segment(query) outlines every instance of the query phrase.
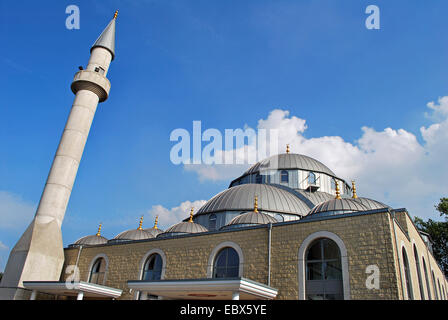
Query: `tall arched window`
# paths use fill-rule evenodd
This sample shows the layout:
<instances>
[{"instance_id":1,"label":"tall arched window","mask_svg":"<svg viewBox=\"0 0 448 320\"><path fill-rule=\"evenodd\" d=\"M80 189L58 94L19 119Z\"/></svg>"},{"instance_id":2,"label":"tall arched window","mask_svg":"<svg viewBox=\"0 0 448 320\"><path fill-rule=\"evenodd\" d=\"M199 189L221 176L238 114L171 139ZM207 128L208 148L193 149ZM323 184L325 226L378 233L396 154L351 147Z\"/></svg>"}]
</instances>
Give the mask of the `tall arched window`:
<instances>
[{"instance_id":1,"label":"tall arched window","mask_svg":"<svg viewBox=\"0 0 448 320\"><path fill-rule=\"evenodd\" d=\"M439 279L437 279L438 286L439 292L439 296L441 301L443 298L441 288Z\"/></svg>"},{"instance_id":2,"label":"tall arched window","mask_svg":"<svg viewBox=\"0 0 448 320\"><path fill-rule=\"evenodd\" d=\"M313 300L332 300L343 299L343 289L341 260L341 256L339 248L333 240L325 238L320 238L312 242L306 253L306 299Z\"/></svg>"},{"instance_id":3,"label":"tall arched window","mask_svg":"<svg viewBox=\"0 0 448 320\"><path fill-rule=\"evenodd\" d=\"M261 184L262 182L262 176L258 173L257 172L255 179L257 181L254 181L258 184Z\"/></svg>"},{"instance_id":4,"label":"tall arched window","mask_svg":"<svg viewBox=\"0 0 448 320\"><path fill-rule=\"evenodd\" d=\"M426 263L424 257L422 257L422 259L424 271L426 286L428 295L428 299L431 300L432 298L430 286L429 278L427 270Z\"/></svg>"},{"instance_id":5,"label":"tall arched window","mask_svg":"<svg viewBox=\"0 0 448 320\"><path fill-rule=\"evenodd\" d=\"M211 214L209 217L209 231L214 231L216 228L216 216L215 214Z\"/></svg>"},{"instance_id":6,"label":"tall arched window","mask_svg":"<svg viewBox=\"0 0 448 320\"><path fill-rule=\"evenodd\" d=\"M213 278L227 278L238 277L239 273L239 258L238 254L235 249L229 247L225 247L216 255L213 267Z\"/></svg>"},{"instance_id":7,"label":"tall arched window","mask_svg":"<svg viewBox=\"0 0 448 320\"><path fill-rule=\"evenodd\" d=\"M424 290L422 280L420 265L419 260L419 256L416 247L414 243L413 248L415 261L416 265L418 280L419 287L421 299L424 300L425 298Z\"/></svg>"},{"instance_id":8,"label":"tall arched window","mask_svg":"<svg viewBox=\"0 0 448 320\"><path fill-rule=\"evenodd\" d=\"M284 170L282 171L281 172L281 180L279 180L283 183L288 183L289 181L289 176L288 171Z\"/></svg>"},{"instance_id":9,"label":"tall arched window","mask_svg":"<svg viewBox=\"0 0 448 320\"><path fill-rule=\"evenodd\" d=\"M150 255L146 261L143 270L142 280L150 281L155 280L160 280L161 278L162 269L163 263L162 259L160 255L156 253L155 253L151 255Z\"/></svg>"},{"instance_id":10,"label":"tall arched window","mask_svg":"<svg viewBox=\"0 0 448 320\"><path fill-rule=\"evenodd\" d=\"M439 296L438 295L436 283L435 278L433 270L432 272L433 288L434 288L435 296L436 300L439 300Z\"/></svg>"},{"instance_id":11,"label":"tall arched window","mask_svg":"<svg viewBox=\"0 0 448 320\"><path fill-rule=\"evenodd\" d=\"M316 183L316 175L312 172L310 172L308 176L308 184L311 185L315 185Z\"/></svg>"},{"instance_id":12,"label":"tall arched window","mask_svg":"<svg viewBox=\"0 0 448 320\"><path fill-rule=\"evenodd\" d=\"M104 258L98 258L93 265L90 274L88 283L89 282L91 283L103 285L105 281L106 267L106 262Z\"/></svg>"},{"instance_id":13,"label":"tall arched window","mask_svg":"<svg viewBox=\"0 0 448 320\"><path fill-rule=\"evenodd\" d=\"M411 300L413 300L413 293L410 274L409 264L407 255L404 247L403 246L402 251L403 262L404 272L405 282L407 290L408 299Z\"/></svg>"}]
</instances>

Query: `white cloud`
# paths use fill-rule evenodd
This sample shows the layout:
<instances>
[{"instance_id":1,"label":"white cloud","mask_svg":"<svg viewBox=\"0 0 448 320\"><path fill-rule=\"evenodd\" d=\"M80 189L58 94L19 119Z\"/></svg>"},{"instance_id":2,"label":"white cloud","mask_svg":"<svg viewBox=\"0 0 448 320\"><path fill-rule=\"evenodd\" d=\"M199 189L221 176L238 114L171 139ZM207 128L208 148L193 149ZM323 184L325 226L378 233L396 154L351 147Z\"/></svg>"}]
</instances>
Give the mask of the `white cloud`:
<instances>
[{"instance_id":1,"label":"white cloud","mask_svg":"<svg viewBox=\"0 0 448 320\"><path fill-rule=\"evenodd\" d=\"M148 212L151 220L154 221L156 216L158 216L158 225L161 229L165 230L171 226L182 221L184 219L189 217L190 210L193 206L195 212L201 207L205 204L206 200L197 200L192 202L190 201L186 201L182 202L179 206L168 209L160 205L154 205Z\"/></svg>"},{"instance_id":2,"label":"white cloud","mask_svg":"<svg viewBox=\"0 0 448 320\"><path fill-rule=\"evenodd\" d=\"M17 230L21 230L25 228L29 224L33 217L36 209L36 205L30 203L24 200L19 196L15 194L5 191L0 191L0 229Z\"/></svg>"},{"instance_id":3,"label":"white cloud","mask_svg":"<svg viewBox=\"0 0 448 320\"><path fill-rule=\"evenodd\" d=\"M377 131L373 128L361 127L361 137L353 143L348 142L339 136L327 136L312 138L306 138L303 134L307 128L306 120L294 116L290 116L289 111L277 109L271 111L267 118L259 120L257 129L278 129L278 144L280 148L290 143L292 152L308 155L324 163L339 176L348 180L353 179L357 180L359 194L382 201L394 207L406 207L412 215L435 218L434 206L440 197L448 195L448 120L448 96L437 99L439 103L431 102L426 105L430 110L424 115L434 123L426 127L421 127L420 132L423 143L419 142L416 135L404 129L387 128L381 131ZM240 175L243 169L235 175L229 176L233 171L230 165L199 165L185 168L197 173L201 180L230 180Z\"/></svg>"},{"instance_id":4,"label":"white cloud","mask_svg":"<svg viewBox=\"0 0 448 320\"><path fill-rule=\"evenodd\" d=\"M0 250L8 250L9 249L4 243L0 241Z\"/></svg>"}]
</instances>

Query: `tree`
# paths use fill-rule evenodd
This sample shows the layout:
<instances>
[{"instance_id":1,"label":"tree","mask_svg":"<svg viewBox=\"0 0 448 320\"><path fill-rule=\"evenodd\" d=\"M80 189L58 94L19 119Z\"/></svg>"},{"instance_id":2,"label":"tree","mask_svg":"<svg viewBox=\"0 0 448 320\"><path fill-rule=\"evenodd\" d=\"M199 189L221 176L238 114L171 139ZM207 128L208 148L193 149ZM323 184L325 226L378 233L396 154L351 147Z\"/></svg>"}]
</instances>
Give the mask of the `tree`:
<instances>
[{"instance_id":1,"label":"tree","mask_svg":"<svg viewBox=\"0 0 448 320\"><path fill-rule=\"evenodd\" d=\"M429 234L433 242L433 253L435 258L438 262L444 273L448 276L448 198L441 198L439 203L435 206L436 210L440 212L440 216L444 216L445 221L435 221L429 218L427 222L418 217L414 217L414 222L418 229Z\"/></svg>"}]
</instances>

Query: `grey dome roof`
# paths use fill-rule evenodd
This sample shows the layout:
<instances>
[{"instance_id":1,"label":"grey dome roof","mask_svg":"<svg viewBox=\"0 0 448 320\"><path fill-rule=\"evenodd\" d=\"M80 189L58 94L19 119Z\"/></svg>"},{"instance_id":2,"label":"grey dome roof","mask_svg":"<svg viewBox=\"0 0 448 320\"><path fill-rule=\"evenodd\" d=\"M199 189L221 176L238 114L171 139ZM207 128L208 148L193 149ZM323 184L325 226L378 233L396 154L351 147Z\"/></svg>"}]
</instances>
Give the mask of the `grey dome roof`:
<instances>
[{"instance_id":1,"label":"grey dome roof","mask_svg":"<svg viewBox=\"0 0 448 320\"><path fill-rule=\"evenodd\" d=\"M243 214L241 214L233 218L226 226L244 224L244 225L249 224L262 224L275 223L279 222L276 219L269 215L261 212L257 212L251 211L253 212L247 212Z\"/></svg>"},{"instance_id":2,"label":"grey dome roof","mask_svg":"<svg viewBox=\"0 0 448 320\"><path fill-rule=\"evenodd\" d=\"M303 190L298 189L294 189L294 191L298 193L299 197L303 197L312 204L311 208L321 203L330 200L334 200L335 196L326 192L322 192L318 191L310 192Z\"/></svg>"},{"instance_id":3,"label":"grey dome roof","mask_svg":"<svg viewBox=\"0 0 448 320\"><path fill-rule=\"evenodd\" d=\"M98 235L91 235L80 238L72 245L98 245L107 243L108 241L105 237Z\"/></svg>"},{"instance_id":4,"label":"grey dome roof","mask_svg":"<svg viewBox=\"0 0 448 320\"><path fill-rule=\"evenodd\" d=\"M149 233L154 237L158 237L156 236L158 235L164 232L164 231L158 228L157 229L155 228L148 228L143 230Z\"/></svg>"},{"instance_id":5,"label":"grey dome roof","mask_svg":"<svg viewBox=\"0 0 448 320\"><path fill-rule=\"evenodd\" d=\"M385 204L375 200L367 198L361 197L359 197L354 200L359 202L365 206L370 210L382 209L386 208L390 208L389 206Z\"/></svg>"},{"instance_id":6,"label":"grey dome roof","mask_svg":"<svg viewBox=\"0 0 448 320\"><path fill-rule=\"evenodd\" d=\"M207 232L208 230L203 226L199 224L192 222L181 222L174 225L169 228L164 232L158 235L158 237L161 237L168 236L171 234L184 234L188 233L189 234L194 233Z\"/></svg>"},{"instance_id":7,"label":"grey dome roof","mask_svg":"<svg viewBox=\"0 0 448 320\"><path fill-rule=\"evenodd\" d=\"M265 170L298 169L307 170L309 171L325 173L331 176L336 177L335 173L329 169L329 168L319 161L310 157L300 154L288 153L284 153L269 157L257 163L247 170L242 176L246 175L259 172Z\"/></svg>"},{"instance_id":8,"label":"grey dome roof","mask_svg":"<svg viewBox=\"0 0 448 320\"><path fill-rule=\"evenodd\" d=\"M154 238L154 236L150 233L142 229L130 229L132 230L127 230L122 232L116 236L113 240L141 240L145 239Z\"/></svg>"},{"instance_id":9,"label":"grey dome roof","mask_svg":"<svg viewBox=\"0 0 448 320\"><path fill-rule=\"evenodd\" d=\"M367 211L370 209L355 199L349 198L342 198L340 199L334 199L326 201L314 207L309 213L309 215L318 214L329 212L338 212L336 213L345 212Z\"/></svg>"},{"instance_id":10,"label":"grey dome roof","mask_svg":"<svg viewBox=\"0 0 448 320\"><path fill-rule=\"evenodd\" d=\"M205 203L198 211L196 215L215 212L226 211L252 211L254 198L258 195L258 209L261 211L284 213L300 215L306 215L310 209L303 201L287 190L270 185L264 184L244 184L235 186L221 192Z\"/></svg>"}]
</instances>

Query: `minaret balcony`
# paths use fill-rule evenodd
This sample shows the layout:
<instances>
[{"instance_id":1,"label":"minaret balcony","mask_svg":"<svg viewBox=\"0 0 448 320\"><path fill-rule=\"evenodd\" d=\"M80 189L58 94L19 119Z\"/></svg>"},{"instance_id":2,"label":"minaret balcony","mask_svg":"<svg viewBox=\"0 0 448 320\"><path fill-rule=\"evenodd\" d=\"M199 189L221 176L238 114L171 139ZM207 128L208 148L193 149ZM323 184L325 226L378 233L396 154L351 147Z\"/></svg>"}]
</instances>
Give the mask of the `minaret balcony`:
<instances>
[{"instance_id":1,"label":"minaret balcony","mask_svg":"<svg viewBox=\"0 0 448 320\"><path fill-rule=\"evenodd\" d=\"M109 80L104 76L98 72L93 71L89 70L81 70L75 74L74 79L71 85L71 89L75 95L79 90L88 90L93 92L98 95L100 103L107 100L110 91L111 85Z\"/></svg>"}]
</instances>

